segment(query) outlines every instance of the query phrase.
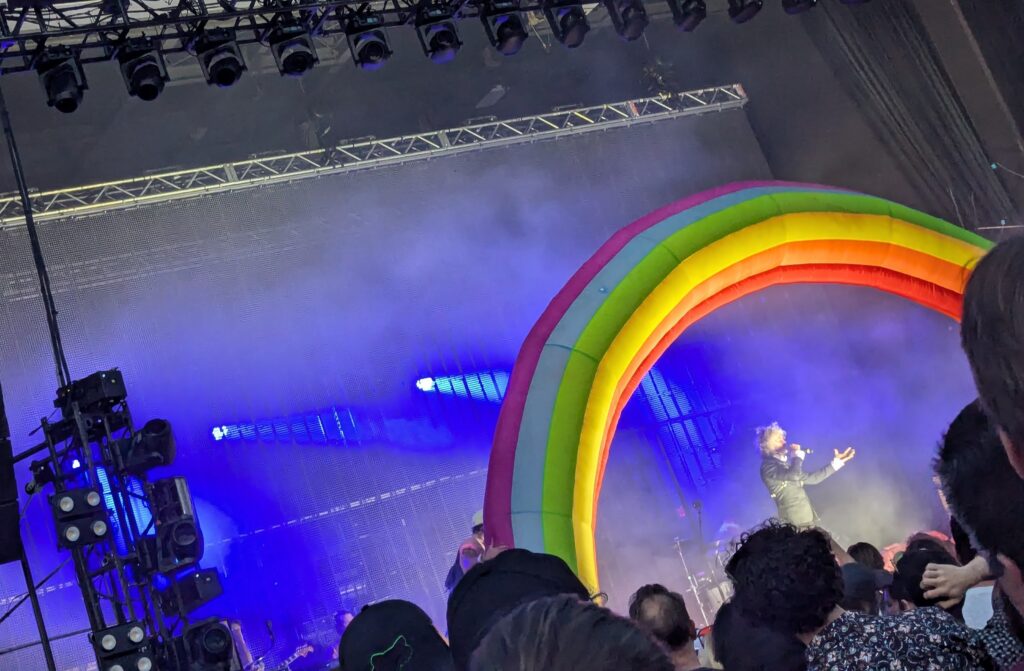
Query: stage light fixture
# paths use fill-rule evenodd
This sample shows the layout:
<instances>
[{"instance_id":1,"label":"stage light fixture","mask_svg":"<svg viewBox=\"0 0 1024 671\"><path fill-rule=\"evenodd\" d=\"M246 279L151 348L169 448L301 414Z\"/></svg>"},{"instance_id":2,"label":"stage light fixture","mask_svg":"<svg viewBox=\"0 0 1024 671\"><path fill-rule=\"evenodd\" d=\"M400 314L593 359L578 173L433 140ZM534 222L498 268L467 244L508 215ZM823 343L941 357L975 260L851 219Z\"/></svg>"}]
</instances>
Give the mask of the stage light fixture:
<instances>
[{"instance_id":1,"label":"stage light fixture","mask_svg":"<svg viewBox=\"0 0 1024 671\"><path fill-rule=\"evenodd\" d=\"M54 407L60 409L65 418L74 417L74 405L77 404L80 413L104 414L123 401L127 395L124 379L119 370L112 369L94 373L80 380L76 380L57 390L57 396L54 402ZM95 421L101 421L100 417L85 418L89 429Z\"/></svg>"},{"instance_id":2,"label":"stage light fixture","mask_svg":"<svg viewBox=\"0 0 1024 671\"><path fill-rule=\"evenodd\" d=\"M238 671L242 668L238 654L235 648L229 625L226 621L215 618L211 618L190 625L184 630L183 639L188 658L192 661L193 667L208 671Z\"/></svg>"},{"instance_id":3,"label":"stage light fixture","mask_svg":"<svg viewBox=\"0 0 1024 671\"><path fill-rule=\"evenodd\" d=\"M785 12L791 15L799 14L807 11L815 7L817 3L817 0L782 0L782 5Z\"/></svg>"},{"instance_id":4,"label":"stage light fixture","mask_svg":"<svg viewBox=\"0 0 1024 671\"><path fill-rule=\"evenodd\" d=\"M171 582L165 578L169 584L156 593L162 611L166 614L172 613L182 616L186 616L201 606L222 595L223 589L217 569L199 569L192 571L188 571L177 577Z\"/></svg>"},{"instance_id":5,"label":"stage light fixture","mask_svg":"<svg viewBox=\"0 0 1024 671\"><path fill-rule=\"evenodd\" d=\"M152 39L146 38L136 38L129 41L119 49L117 59L129 94L145 101L151 101L157 98L163 90L168 77L162 53L156 47Z\"/></svg>"},{"instance_id":6,"label":"stage light fixture","mask_svg":"<svg viewBox=\"0 0 1024 671\"><path fill-rule=\"evenodd\" d=\"M303 75L314 67L319 61L312 38L306 27L297 23L285 23L274 28L269 35L268 40L276 63L281 75L296 77Z\"/></svg>"},{"instance_id":7,"label":"stage light fixture","mask_svg":"<svg viewBox=\"0 0 1024 671\"><path fill-rule=\"evenodd\" d=\"M704 21L707 16L707 6L705 0L669 0L669 5L673 18L673 23L681 30L687 32L692 32Z\"/></svg>"},{"instance_id":8,"label":"stage light fixture","mask_svg":"<svg viewBox=\"0 0 1024 671\"><path fill-rule=\"evenodd\" d=\"M156 668L152 647L141 622L130 622L94 632L91 632L90 637L99 665L99 671L150 671Z\"/></svg>"},{"instance_id":9,"label":"stage light fixture","mask_svg":"<svg viewBox=\"0 0 1024 671\"><path fill-rule=\"evenodd\" d=\"M174 460L176 453L176 445L171 426L167 420L161 419L154 419L147 422L132 438L121 441L119 447L125 472L136 475L141 475L154 467L170 465Z\"/></svg>"},{"instance_id":10,"label":"stage light fixture","mask_svg":"<svg viewBox=\"0 0 1024 671\"><path fill-rule=\"evenodd\" d=\"M583 43L584 39L590 28L586 13L581 4L574 0L554 0L544 4L544 14L556 39L568 48L577 48Z\"/></svg>"},{"instance_id":11,"label":"stage light fixture","mask_svg":"<svg viewBox=\"0 0 1024 671\"><path fill-rule=\"evenodd\" d=\"M44 50L36 64L36 70L47 97L47 104L63 113L71 113L78 109L83 97L83 93L88 87L77 53L65 47L55 47Z\"/></svg>"},{"instance_id":12,"label":"stage light fixture","mask_svg":"<svg viewBox=\"0 0 1024 671\"><path fill-rule=\"evenodd\" d=\"M732 21L738 24L744 23L752 19L763 7L763 0L729 0L729 6L728 13Z\"/></svg>"},{"instance_id":13,"label":"stage light fixture","mask_svg":"<svg viewBox=\"0 0 1024 671\"><path fill-rule=\"evenodd\" d=\"M426 7L420 10L416 22L416 30L424 52L434 63L443 64L453 60L462 46L451 12L447 7L436 5Z\"/></svg>"},{"instance_id":14,"label":"stage light fixture","mask_svg":"<svg viewBox=\"0 0 1024 671\"><path fill-rule=\"evenodd\" d=\"M194 565L202 558L204 547L203 540L196 517L193 503L186 480L182 476L154 481L149 488L150 507L155 518L156 536L143 538L142 562L144 570L166 573Z\"/></svg>"},{"instance_id":15,"label":"stage light fixture","mask_svg":"<svg viewBox=\"0 0 1024 671\"><path fill-rule=\"evenodd\" d=\"M367 70L376 70L383 66L393 54L385 31L383 27L383 18L377 14L365 14L351 17L345 21L345 32L354 63L357 67Z\"/></svg>"},{"instance_id":16,"label":"stage light fixture","mask_svg":"<svg viewBox=\"0 0 1024 671\"><path fill-rule=\"evenodd\" d=\"M639 38L642 34L649 22L646 10L641 0L604 0L604 5L610 17L616 33L626 41L633 41Z\"/></svg>"},{"instance_id":17,"label":"stage light fixture","mask_svg":"<svg viewBox=\"0 0 1024 671\"><path fill-rule=\"evenodd\" d=\"M102 505L102 496L98 490L89 487L67 490L54 494L49 498L57 530L59 546L68 549L84 546L107 540L110 535L110 528L108 512Z\"/></svg>"},{"instance_id":18,"label":"stage light fixture","mask_svg":"<svg viewBox=\"0 0 1024 671\"><path fill-rule=\"evenodd\" d=\"M201 33L195 43L195 52L205 78L208 84L224 88L230 87L237 82L247 68L236 40L234 31L221 28L214 28Z\"/></svg>"},{"instance_id":19,"label":"stage light fixture","mask_svg":"<svg viewBox=\"0 0 1024 671\"><path fill-rule=\"evenodd\" d=\"M518 0L493 0L485 4L481 17L489 41L496 50L506 56L518 53L522 47L528 36L522 17L519 11Z\"/></svg>"}]
</instances>

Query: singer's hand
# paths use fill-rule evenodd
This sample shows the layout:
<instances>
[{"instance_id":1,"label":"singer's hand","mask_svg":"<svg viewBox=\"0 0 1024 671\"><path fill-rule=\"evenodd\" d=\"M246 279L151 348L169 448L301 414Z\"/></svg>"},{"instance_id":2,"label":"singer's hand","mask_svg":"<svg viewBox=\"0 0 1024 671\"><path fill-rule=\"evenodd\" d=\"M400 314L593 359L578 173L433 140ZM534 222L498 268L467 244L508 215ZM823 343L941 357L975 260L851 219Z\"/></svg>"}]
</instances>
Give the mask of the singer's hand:
<instances>
[{"instance_id":1,"label":"singer's hand","mask_svg":"<svg viewBox=\"0 0 1024 671\"><path fill-rule=\"evenodd\" d=\"M856 452L853 447L849 447L841 453L836 449L834 452L835 458L843 462L844 463L848 462L854 458Z\"/></svg>"},{"instance_id":2,"label":"singer's hand","mask_svg":"<svg viewBox=\"0 0 1024 671\"><path fill-rule=\"evenodd\" d=\"M791 451L794 452L803 451L802 445L793 443L789 445Z\"/></svg>"}]
</instances>

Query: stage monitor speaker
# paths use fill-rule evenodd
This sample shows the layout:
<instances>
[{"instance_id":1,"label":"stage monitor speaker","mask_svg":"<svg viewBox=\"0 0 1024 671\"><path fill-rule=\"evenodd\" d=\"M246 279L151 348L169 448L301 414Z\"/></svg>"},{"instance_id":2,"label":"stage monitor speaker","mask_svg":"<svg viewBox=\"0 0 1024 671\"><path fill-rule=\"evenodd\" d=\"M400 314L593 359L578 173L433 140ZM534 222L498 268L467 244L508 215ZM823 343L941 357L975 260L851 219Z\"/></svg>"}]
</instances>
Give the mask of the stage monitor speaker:
<instances>
[{"instance_id":1,"label":"stage monitor speaker","mask_svg":"<svg viewBox=\"0 0 1024 671\"><path fill-rule=\"evenodd\" d=\"M19 560L22 552L22 543L20 533L20 521L18 511L18 495L14 469L13 452L3 398L2 388L0 388L0 565Z\"/></svg>"}]
</instances>

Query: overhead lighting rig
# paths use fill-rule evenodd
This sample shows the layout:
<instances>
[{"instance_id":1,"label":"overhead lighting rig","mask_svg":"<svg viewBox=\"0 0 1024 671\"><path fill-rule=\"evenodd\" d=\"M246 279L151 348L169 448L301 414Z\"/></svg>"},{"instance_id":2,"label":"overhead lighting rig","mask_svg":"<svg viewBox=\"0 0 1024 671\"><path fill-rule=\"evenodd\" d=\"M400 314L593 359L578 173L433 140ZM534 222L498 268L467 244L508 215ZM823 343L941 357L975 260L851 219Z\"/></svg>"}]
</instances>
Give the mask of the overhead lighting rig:
<instances>
[{"instance_id":1,"label":"overhead lighting rig","mask_svg":"<svg viewBox=\"0 0 1024 671\"><path fill-rule=\"evenodd\" d=\"M378 13L358 13L343 19L346 37L355 65L366 70L376 70L383 66L391 56L392 52L384 25L384 18Z\"/></svg>"},{"instance_id":2,"label":"overhead lighting rig","mask_svg":"<svg viewBox=\"0 0 1024 671\"><path fill-rule=\"evenodd\" d=\"M443 5L426 5L418 10L415 26L420 42L425 54L432 62L440 64L447 63L453 60L463 44L459 38L455 20L451 9Z\"/></svg>"},{"instance_id":3,"label":"overhead lighting rig","mask_svg":"<svg viewBox=\"0 0 1024 671\"><path fill-rule=\"evenodd\" d=\"M546 0L544 7L544 13L550 28L556 39L568 48L577 48L583 43L584 39L590 28L586 13L581 3L577 0Z\"/></svg>"},{"instance_id":4,"label":"overhead lighting rig","mask_svg":"<svg viewBox=\"0 0 1024 671\"><path fill-rule=\"evenodd\" d=\"M483 5L481 17L489 42L498 52L508 56L518 53L527 39L528 35L519 7L518 0L490 0Z\"/></svg>"},{"instance_id":5,"label":"overhead lighting rig","mask_svg":"<svg viewBox=\"0 0 1024 671\"><path fill-rule=\"evenodd\" d=\"M138 38L127 41L117 52L117 60L129 94L145 101L155 100L163 90L168 78L163 56L151 38Z\"/></svg>"},{"instance_id":6,"label":"overhead lighting rig","mask_svg":"<svg viewBox=\"0 0 1024 671\"><path fill-rule=\"evenodd\" d=\"M461 20L479 21L491 46L503 55L519 54L531 31L525 13L542 13L555 39L569 49L580 48L592 26L587 12L597 3L604 8L616 33L629 42L642 36L650 19L646 0L547 0L423 0L419 2L369 3L350 0L312 0L300 3L276 0L247 5L230 0L177 0L174 10L154 16L139 0L118 0L127 10L111 16L108 0L80 0L73 23L50 2L0 3L0 20L10 27L0 54L0 73L36 70L49 105L65 113L77 110L87 86L82 64L116 59L130 94L146 101L158 98L168 80L164 59L167 54L188 52L196 56L206 82L224 89L237 83L246 69L242 46L258 44L270 49L281 75L302 76L319 63L316 41L344 35L355 66L369 71L382 67L394 55L389 29L414 29L424 53L435 64L453 61L464 43L459 30ZM666 0L675 25L684 32L695 31L709 16L707 0ZM765 0L720 0L727 5L727 16L737 24L749 22L764 8ZM790 14L806 13L821 0L779 0L779 5ZM871 0L826 0L854 6ZM41 49L40 44L61 44Z\"/></svg>"}]
</instances>

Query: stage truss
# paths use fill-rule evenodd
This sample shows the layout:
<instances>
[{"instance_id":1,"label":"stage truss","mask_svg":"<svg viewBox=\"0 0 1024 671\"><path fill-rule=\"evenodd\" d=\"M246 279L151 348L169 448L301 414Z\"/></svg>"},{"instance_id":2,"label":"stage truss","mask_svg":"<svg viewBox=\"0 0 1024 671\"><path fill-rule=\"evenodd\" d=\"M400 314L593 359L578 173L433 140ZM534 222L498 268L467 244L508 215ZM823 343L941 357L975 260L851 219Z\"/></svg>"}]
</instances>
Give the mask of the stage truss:
<instances>
[{"instance_id":1,"label":"stage truss","mask_svg":"<svg viewBox=\"0 0 1024 671\"><path fill-rule=\"evenodd\" d=\"M54 220L283 182L394 165L494 147L546 140L644 123L744 107L748 99L740 83L724 86L586 107L556 110L548 113L506 120L489 119L478 123L430 132L384 139L364 138L325 149L255 158L212 166L155 174L143 177L63 189L32 193L32 209L36 221ZM0 199L0 229L24 225L24 211L18 194L4 194Z\"/></svg>"}]
</instances>

